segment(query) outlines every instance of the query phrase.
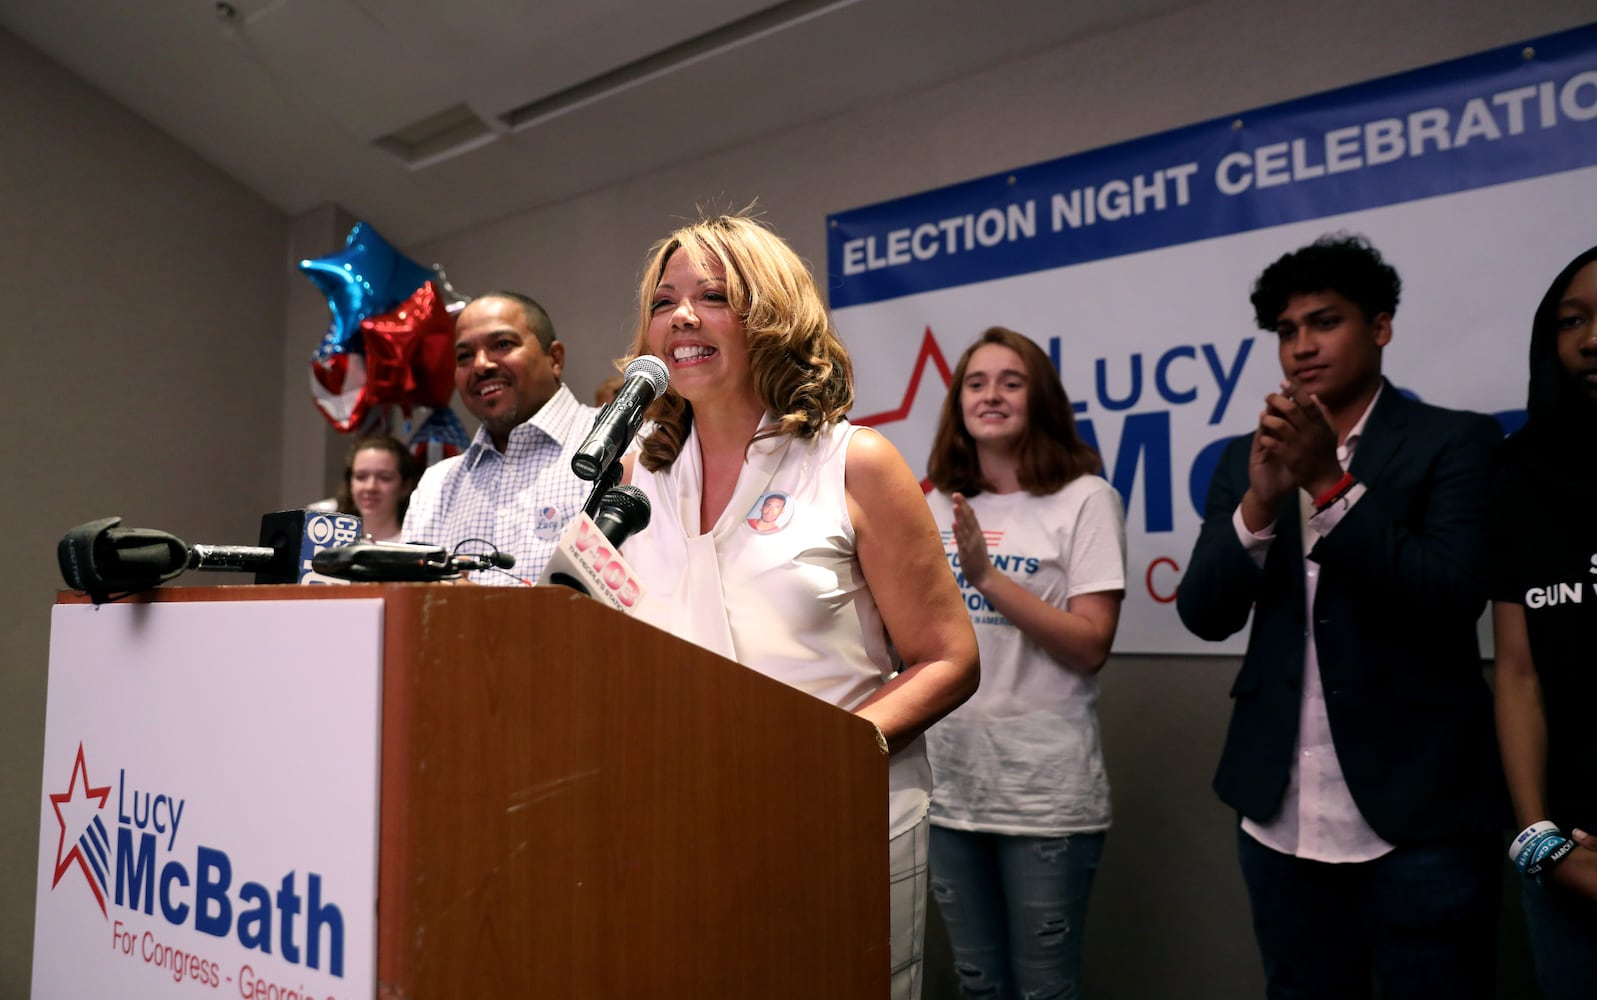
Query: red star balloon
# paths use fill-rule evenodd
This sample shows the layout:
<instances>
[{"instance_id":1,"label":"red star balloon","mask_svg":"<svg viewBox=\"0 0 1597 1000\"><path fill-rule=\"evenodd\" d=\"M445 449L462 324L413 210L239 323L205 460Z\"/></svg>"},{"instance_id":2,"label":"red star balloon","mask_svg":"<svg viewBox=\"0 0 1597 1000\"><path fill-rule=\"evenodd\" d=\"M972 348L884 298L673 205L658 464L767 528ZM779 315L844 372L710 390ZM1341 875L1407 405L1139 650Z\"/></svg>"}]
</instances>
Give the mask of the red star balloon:
<instances>
[{"instance_id":1,"label":"red star balloon","mask_svg":"<svg viewBox=\"0 0 1597 1000\"><path fill-rule=\"evenodd\" d=\"M360 321L360 329L364 344L367 392L377 405L400 405L408 415L413 407L422 406L437 409L447 407L454 388L454 322L436 285L430 280L389 312Z\"/></svg>"}]
</instances>

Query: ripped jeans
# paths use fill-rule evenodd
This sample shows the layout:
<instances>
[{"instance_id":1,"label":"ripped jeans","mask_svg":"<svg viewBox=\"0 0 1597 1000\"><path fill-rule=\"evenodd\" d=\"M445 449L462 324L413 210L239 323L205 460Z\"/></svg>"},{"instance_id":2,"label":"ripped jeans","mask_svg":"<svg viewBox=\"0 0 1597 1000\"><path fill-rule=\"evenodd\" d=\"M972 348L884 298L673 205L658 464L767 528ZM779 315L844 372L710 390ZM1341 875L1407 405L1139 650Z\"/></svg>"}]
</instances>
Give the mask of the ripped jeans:
<instances>
[{"instance_id":1,"label":"ripped jeans","mask_svg":"<svg viewBox=\"0 0 1597 1000\"><path fill-rule=\"evenodd\" d=\"M1051 837L1015 836L932 827L930 844L931 886L948 934L963 997L984 1000L1073 1000L1080 996L1080 973L1087 902L1106 836L1103 832Z\"/></svg>"}]
</instances>

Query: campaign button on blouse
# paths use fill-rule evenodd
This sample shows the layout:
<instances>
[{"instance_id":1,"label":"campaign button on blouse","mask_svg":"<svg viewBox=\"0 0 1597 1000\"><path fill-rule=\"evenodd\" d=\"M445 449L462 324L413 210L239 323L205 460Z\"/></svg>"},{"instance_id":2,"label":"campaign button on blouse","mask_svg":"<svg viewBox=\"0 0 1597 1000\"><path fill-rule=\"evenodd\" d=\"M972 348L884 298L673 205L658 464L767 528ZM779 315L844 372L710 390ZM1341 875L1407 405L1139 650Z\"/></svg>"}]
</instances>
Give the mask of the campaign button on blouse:
<instances>
[{"instance_id":1,"label":"campaign button on blouse","mask_svg":"<svg viewBox=\"0 0 1597 1000\"><path fill-rule=\"evenodd\" d=\"M793 506L790 495L782 492L773 491L762 494L746 514L745 519L749 528L758 534L769 534L781 531L791 520L793 513Z\"/></svg>"}]
</instances>

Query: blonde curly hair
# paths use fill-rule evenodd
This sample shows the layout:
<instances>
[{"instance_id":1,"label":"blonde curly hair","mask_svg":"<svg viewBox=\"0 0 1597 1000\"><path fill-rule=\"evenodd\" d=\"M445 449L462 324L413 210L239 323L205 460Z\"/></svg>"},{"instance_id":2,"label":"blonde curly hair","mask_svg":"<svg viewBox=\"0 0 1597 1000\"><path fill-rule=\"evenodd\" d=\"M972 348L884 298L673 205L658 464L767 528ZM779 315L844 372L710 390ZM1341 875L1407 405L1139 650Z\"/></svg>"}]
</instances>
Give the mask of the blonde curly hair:
<instances>
[{"instance_id":1,"label":"blonde curly hair","mask_svg":"<svg viewBox=\"0 0 1597 1000\"><path fill-rule=\"evenodd\" d=\"M638 326L628 356L618 363L622 366L649 350L647 336L656 291L671 255L679 250L689 253L700 270L718 263L725 273L728 303L745 325L751 374L760 403L779 419L750 440L785 434L801 438L812 437L845 415L853 402L852 365L809 270L786 242L760 222L745 215L721 215L680 228L654 245L644 266L640 285ZM656 427L642 445L640 460L651 472L667 468L676 460L692 426L692 405L669 388L646 414Z\"/></svg>"}]
</instances>

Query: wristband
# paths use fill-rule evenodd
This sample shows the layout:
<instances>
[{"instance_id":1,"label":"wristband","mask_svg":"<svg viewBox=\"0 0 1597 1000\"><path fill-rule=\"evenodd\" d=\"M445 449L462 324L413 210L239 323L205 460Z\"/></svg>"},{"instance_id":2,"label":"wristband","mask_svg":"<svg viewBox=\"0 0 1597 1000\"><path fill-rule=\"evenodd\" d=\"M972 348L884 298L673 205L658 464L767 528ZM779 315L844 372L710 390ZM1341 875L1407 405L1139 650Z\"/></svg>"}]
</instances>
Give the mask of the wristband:
<instances>
[{"instance_id":1,"label":"wristband","mask_svg":"<svg viewBox=\"0 0 1597 1000\"><path fill-rule=\"evenodd\" d=\"M1519 833L1514 839L1509 848L1508 855L1510 862L1517 862L1519 856L1528 844L1540 834L1545 832L1562 833L1556 825L1547 820L1543 820L1532 824Z\"/></svg>"},{"instance_id":2,"label":"wristband","mask_svg":"<svg viewBox=\"0 0 1597 1000\"><path fill-rule=\"evenodd\" d=\"M1518 853L1514 860L1515 868L1523 875L1528 866L1556 846L1556 842L1563 839L1561 833L1554 830L1540 832L1531 838Z\"/></svg>"},{"instance_id":3,"label":"wristband","mask_svg":"<svg viewBox=\"0 0 1597 1000\"><path fill-rule=\"evenodd\" d=\"M1575 840L1562 840L1543 857L1533 862L1526 867L1524 874L1528 877L1533 877L1540 881L1540 876L1548 872L1567 857L1578 845Z\"/></svg>"},{"instance_id":4,"label":"wristband","mask_svg":"<svg viewBox=\"0 0 1597 1000\"><path fill-rule=\"evenodd\" d=\"M1519 855L1515 862L1516 869L1524 876L1533 877L1543 870L1543 862L1562 845L1570 842L1558 833L1544 833L1533 839Z\"/></svg>"},{"instance_id":5,"label":"wristband","mask_svg":"<svg viewBox=\"0 0 1597 1000\"><path fill-rule=\"evenodd\" d=\"M1356 481L1350 472L1344 471L1340 479L1329 489L1315 498L1314 503L1317 510L1323 510L1342 497L1352 488Z\"/></svg>"}]
</instances>

